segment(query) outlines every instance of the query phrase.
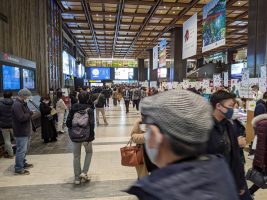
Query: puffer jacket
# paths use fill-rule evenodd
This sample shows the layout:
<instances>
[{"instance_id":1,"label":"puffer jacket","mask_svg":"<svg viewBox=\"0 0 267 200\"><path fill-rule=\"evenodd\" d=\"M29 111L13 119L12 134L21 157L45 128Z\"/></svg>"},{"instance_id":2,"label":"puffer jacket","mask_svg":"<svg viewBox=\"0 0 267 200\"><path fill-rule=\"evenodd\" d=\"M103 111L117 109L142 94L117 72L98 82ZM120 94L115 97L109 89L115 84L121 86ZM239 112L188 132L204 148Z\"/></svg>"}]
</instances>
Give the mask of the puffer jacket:
<instances>
[{"instance_id":1,"label":"puffer jacket","mask_svg":"<svg viewBox=\"0 0 267 200\"><path fill-rule=\"evenodd\" d=\"M257 136L257 141L254 159L253 161L253 165L254 167L259 168L264 171L267 172L267 114L263 114L261 115L257 115L259 116L253 118L252 123L254 129Z\"/></svg>"},{"instance_id":2,"label":"puffer jacket","mask_svg":"<svg viewBox=\"0 0 267 200\"><path fill-rule=\"evenodd\" d=\"M0 128L4 128L2 129L8 128L12 128L12 110L13 100L10 98L5 98L0 100Z\"/></svg>"},{"instance_id":3,"label":"puffer jacket","mask_svg":"<svg viewBox=\"0 0 267 200\"><path fill-rule=\"evenodd\" d=\"M224 159L218 156L209 156L202 159L180 161L163 168L155 171L150 175L138 181L129 189L126 192L130 194L135 195L141 200L216 200L239 200L239 199L232 176Z\"/></svg>"}]
</instances>

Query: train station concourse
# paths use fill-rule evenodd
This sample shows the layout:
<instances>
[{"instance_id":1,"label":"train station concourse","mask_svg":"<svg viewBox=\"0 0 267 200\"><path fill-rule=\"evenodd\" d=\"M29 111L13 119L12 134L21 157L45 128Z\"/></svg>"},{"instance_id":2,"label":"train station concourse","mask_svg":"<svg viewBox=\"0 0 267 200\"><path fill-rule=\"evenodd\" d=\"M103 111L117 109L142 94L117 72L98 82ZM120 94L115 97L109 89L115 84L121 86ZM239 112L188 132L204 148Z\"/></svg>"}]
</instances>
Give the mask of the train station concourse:
<instances>
[{"instance_id":1,"label":"train station concourse","mask_svg":"<svg viewBox=\"0 0 267 200\"><path fill-rule=\"evenodd\" d=\"M267 0L0 0L0 200L177 200L267 200L267 11Z\"/></svg>"}]
</instances>

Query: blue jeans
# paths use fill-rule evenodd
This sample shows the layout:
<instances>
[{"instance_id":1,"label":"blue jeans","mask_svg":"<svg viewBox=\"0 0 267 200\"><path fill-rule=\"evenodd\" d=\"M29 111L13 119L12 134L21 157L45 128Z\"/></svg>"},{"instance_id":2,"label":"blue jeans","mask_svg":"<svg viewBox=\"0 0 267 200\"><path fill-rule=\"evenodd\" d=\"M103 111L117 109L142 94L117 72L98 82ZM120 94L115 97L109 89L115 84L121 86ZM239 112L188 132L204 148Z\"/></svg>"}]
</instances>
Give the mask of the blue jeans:
<instances>
[{"instance_id":1,"label":"blue jeans","mask_svg":"<svg viewBox=\"0 0 267 200\"><path fill-rule=\"evenodd\" d=\"M26 162L26 154L29 147L29 143L30 137L16 137L16 151L15 168L15 172L20 172L24 170L24 166Z\"/></svg>"}]
</instances>

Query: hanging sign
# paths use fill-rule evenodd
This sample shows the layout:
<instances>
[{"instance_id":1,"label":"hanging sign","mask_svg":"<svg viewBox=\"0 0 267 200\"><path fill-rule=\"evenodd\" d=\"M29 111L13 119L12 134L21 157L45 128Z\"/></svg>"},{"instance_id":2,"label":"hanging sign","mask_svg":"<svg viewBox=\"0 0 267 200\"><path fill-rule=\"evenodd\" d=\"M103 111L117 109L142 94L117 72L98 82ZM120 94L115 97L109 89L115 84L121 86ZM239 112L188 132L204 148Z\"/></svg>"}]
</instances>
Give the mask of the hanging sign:
<instances>
[{"instance_id":1,"label":"hanging sign","mask_svg":"<svg viewBox=\"0 0 267 200\"><path fill-rule=\"evenodd\" d=\"M158 55L159 57L158 53L159 55L158 50L158 45L156 45L153 49L153 70L158 68Z\"/></svg>"},{"instance_id":2,"label":"hanging sign","mask_svg":"<svg viewBox=\"0 0 267 200\"><path fill-rule=\"evenodd\" d=\"M220 87L221 85L221 75L219 74L213 74L213 87Z\"/></svg>"},{"instance_id":3,"label":"hanging sign","mask_svg":"<svg viewBox=\"0 0 267 200\"><path fill-rule=\"evenodd\" d=\"M228 87L228 72L224 72L223 74L224 80L224 86L227 87Z\"/></svg>"},{"instance_id":4,"label":"hanging sign","mask_svg":"<svg viewBox=\"0 0 267 200\"><path fill-rule=\"evenodd\" d=\"M164 39L160 42L159 55L159 66L160 68L165 67L166 67L166 63L167 49L166 50L167 46L167 41L168 40Z\"/></svg>"}]
</instances>

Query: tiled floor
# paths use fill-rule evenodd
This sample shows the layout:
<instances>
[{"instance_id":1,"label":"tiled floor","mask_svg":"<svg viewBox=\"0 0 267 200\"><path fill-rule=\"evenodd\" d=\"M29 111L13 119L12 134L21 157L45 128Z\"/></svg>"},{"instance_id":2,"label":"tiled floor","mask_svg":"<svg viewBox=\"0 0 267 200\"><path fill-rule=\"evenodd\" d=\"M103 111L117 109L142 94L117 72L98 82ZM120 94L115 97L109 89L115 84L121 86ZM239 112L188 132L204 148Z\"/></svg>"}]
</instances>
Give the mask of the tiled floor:
<instances>
[{"instance_id":1,"label":"tiled floor","mask_svg":"<svg viewBox=\"0 0 267 200\"><path fill-rule=\"evenodd\" d=\"M60 135L56 143L43 144L39 133L35 133L32 138L30 151L28 157L28 161L34 164L34 169L32 167L30 176L13 176L14 160L0 159L0 200L14 200L18 199L23 200L67 200L71 199L76 200L135 200L136 198L128 195L122 191L136 180L136 172L134 168L121 166L119 149L127 143L129 139L129 134L134 122L139 116L138 112L133 109L126 115L122 103L120 106L107 108L106 112L109 125L107 126L101 125L96 128L96 139L93 144L93 157L89 172L92 182L78 186L73 186L72 150L72 146L67 134ZM255 200L267 200L267 190L260 190L256 195ZM247 161L247 167L251 166L251 161Z\"/></svg>"}]
</instances>

